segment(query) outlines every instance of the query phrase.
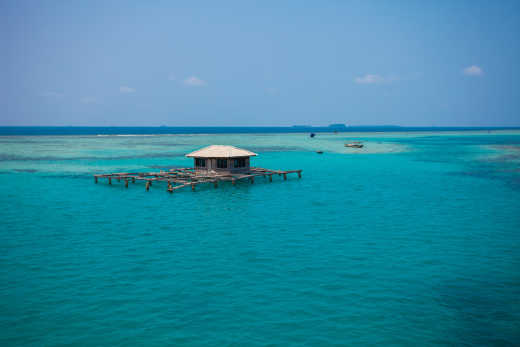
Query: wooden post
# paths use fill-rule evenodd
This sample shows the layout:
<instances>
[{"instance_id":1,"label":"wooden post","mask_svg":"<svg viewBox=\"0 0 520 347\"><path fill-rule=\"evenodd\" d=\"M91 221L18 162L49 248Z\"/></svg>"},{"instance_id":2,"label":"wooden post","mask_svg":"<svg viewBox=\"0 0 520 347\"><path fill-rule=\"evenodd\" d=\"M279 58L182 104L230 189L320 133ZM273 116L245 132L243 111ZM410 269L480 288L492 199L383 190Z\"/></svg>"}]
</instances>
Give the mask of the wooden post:
<instances>
[{"instance_id":1,"label":"wooden post","mask_svg":"<svg viewBox=\"0 0 520 347\"><path fill-rule=\"evenodd\" d=\"M147 181L146 184L146 191L148 191L150 186L150 181Z\"/></svg>"},{"instance_id":2,"label":"wooden post","mask_svg":"<svg viewBox=\"0 0 520 347\"><path fill-rule=\"evenodd\" d=\"M254 176L250 177L250 180L251 184L254 184Z\"/></svg>"},{"instance_id":3,"label":"wooden post","mask_svg":"<svg viewBox=\"0 0 520 347\"><path fill-rule=\"evenodd\" d=\"M285 173L283 173L283 176L284 180L287 180L287 174Z\"/></svg>"},{"instance_id":4,"label":"wooden post","mask_svg":"<svg viewBox=\"0 0 520 347\"><path fill-rule=\"evenodd\" d=\"M235 185L235 180L233 177L232 181L232 185Z\"/></svg>"},{"instance_id":5,"label":"wooden post","mask_svg":"<svg viewBox=\"0 0 520 347\"><path fill-rule=\"evenodd\" d=\"M111 177L108 177L108 184L111 185L112 184L111 179Z\"/></svg>"},{"instance_id":6,"label":"wooden post","mask_svg":"<svg viewBox=\"0 0 520 347\"><path fill-rule=\"evenodd\" d=\"M272 175L273 177L272 173L270 176L269 174L269 182L272 182Z\"/></svg>"},{"instance_id":7,"label":"wooden post","mask_svg":"<svg viewBox=\"0 0 520 347\"><path fill-rule=\"evenodd\" d=\"M218 180L215 180L214 183L214 188L218 188Z\"/></svg>"},{"instance_id":8,"label":"wooden post","mask_svg":"<svg viewBox=\"0 0 520 347\"><path fill-rule=\"evenodd\" d=\"M125 188L128 188L128 179L125 179Z\"/></svg>"},{"instance_id":9,"label":"wooden post","mask_svg":"<svg viewBox=\"0 0 520 347\"><path fill-rule=\"evenodd\" d=\"M298 178L301 178L302 176L301 171L298 171Z\"/></svg>"},{"instance_id":10,"label":"wooden post","mask_svg":"<svg viewBox=\"0 0 520 347\"><path fill-rule=\"evenodd\" d=\"M191 185L192 191L195 191L195 184L192 183Z\"/></svg>"},{"instance_id":11,"label":"wooden post","mask_svg":"<svg viewBox=\"0 0 520 347\"><path fill-rule=\"evenodd\" d=\"M95 183L97 184L98 182L98 177L96 176L94 176Z\"/></svg>"}]
</instances>

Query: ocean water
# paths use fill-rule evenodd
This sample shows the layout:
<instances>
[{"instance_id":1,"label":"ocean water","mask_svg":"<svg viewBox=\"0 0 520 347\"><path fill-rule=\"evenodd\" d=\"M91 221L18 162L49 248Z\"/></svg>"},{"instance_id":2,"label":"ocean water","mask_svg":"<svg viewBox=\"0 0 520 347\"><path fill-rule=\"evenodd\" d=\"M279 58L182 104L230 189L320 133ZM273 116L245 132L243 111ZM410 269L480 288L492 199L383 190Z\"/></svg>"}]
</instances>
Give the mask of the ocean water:
<instances>
[{"instance_id":1,"label":"ocean water","mask_svg":"<svg viewBox=\"0 0 520 347\"><path fill-rule=\"evenodd\" d=\"M390 345L401 346L478 345L514 346L520 344L520 130L493 131L320 133L312 139L304 133L193 134L117 136L71 135L67 136L0 136L0 345L5 346L130 346L299 346ZM254 165L274 169L303 169L303 177L274 178L272 183L259 177L254 183L221 184L217 190L210 186L168 194L165 185L155 183L147 193L143 184L108 184L102 178L96 186L91 174L118 171L149 171L193 164L183 154L209 144L230 144L255 151ZM344 148L344 142L363 140L364 149Z\"/></svg>"}]
</instances>

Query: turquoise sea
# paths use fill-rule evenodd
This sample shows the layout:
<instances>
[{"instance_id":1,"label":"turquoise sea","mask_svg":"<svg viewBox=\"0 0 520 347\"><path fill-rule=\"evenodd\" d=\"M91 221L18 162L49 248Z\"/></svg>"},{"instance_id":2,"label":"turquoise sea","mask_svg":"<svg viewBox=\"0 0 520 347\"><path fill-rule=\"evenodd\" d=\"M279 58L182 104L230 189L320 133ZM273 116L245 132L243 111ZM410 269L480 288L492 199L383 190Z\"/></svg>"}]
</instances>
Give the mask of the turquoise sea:
<instances>
[{"instance_id":1,"label":"turquoise sea","mask_svg":"<svg viewBox=\"0 0 520 347\"><path fill-rule=\"evenodd\" d=\"M507 346L520 345L520 130L495 130L485 131L319 133L312 140L307 133L196 134L0 136L0 346L382 346L492 345ZM147 193L143 184L95 183L91 174L121 171L146 171L193 165L183 154L210 144L229 144L255 151L254 165L274 169L303 169L303 177L274 178L272 183L259 177L254 183L226 184L167 194L166 185L154 184ZM344 148L344 142L363 140L364 149Z\"/></svg>"}]
</instances>

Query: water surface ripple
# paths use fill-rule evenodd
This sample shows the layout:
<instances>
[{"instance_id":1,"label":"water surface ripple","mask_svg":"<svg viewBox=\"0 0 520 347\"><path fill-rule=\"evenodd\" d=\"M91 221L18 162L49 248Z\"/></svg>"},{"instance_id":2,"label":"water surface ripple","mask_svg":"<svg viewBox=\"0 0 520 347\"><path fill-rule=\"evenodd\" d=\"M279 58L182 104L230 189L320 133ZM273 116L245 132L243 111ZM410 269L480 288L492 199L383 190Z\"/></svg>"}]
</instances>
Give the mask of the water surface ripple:
<instances>
[{"instance_id":1,"label":"water surface ripple","mask_svg":"<svg viewBox=\"0 0 520 347\"><path fill-rule=\"evenodd\" d=\"M517 156L520 134L320 134L312 141L307 134L245 134L151 137L23 137L5 137L0 148L0 182L4 193L0 194L0 299L0 345L9 346L75 345L216 346L422 345L517 345L520 340L520 166ZM261 154L253 160L257 166L285 169L303 169L303 179L257 179L254 185L243 183L168 194L165 186L156 183L148 193L141 184L94 184L91 173L192 165L183 153L213 142L253 148ZM342 143L354 139L366 141L365 151L348 151Z\"/></svg>"}]
</instances>

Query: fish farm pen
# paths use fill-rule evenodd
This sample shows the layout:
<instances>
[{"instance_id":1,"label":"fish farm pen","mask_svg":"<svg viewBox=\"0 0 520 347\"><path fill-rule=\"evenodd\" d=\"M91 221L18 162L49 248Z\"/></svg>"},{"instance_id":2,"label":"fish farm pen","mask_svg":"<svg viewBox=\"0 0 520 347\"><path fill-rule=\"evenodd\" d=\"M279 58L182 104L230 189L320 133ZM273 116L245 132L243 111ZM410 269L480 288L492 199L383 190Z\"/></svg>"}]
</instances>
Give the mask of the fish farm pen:
<instances>
[{"instance_id":1,"label":"fish farm pen","mask_svg":"<svg viewBox=\"0 0 520 347\"><path fill-rule=\"evenodd\" d=\"M94 175L95 183L98 183L99 178L108 178L108 184L112 184L112 180L115 179L119 182L123 181L128 188L129 182L134 183L137 181L142 181L146 182L145 189L148 191L153 182L167 182L167 192L173 193L175 190L190 186L193 191L196 185L204 183L212 183L216 189L220 181L230 181L233 185L240 180L248 180L254 184L254 178L259 176L268 177L271 183L274 175L282 176L285 181L288 174L296 173L300 179L302 170L297 170L285 171L251 167L247 172L233 173L206 172L192 168L184 168L172 169L168 171L137 173L121 173L99 174Z\"/></svg>"},{"instance_id":2,"label":"fish farm pen","mask_svg":"<svg viewBox=\"0 0 520 347\"><path fill-rule=\"evenodd\" d=\"M193 152L186 155L186 157L194 158L194 168L182 168L172 169L168 171L133 173L124 172L122 173L98 174L94 175L95 183L98 183L98 178L107 178L109 184L112 184L112 179L119 181L124 180L126 188L130 182L145 181L146 190L148 191L153 182L167 182L167 190L171 193L178 189L189 186L194 191L196 185L204 183L212 183L216 189L220 181L230 181L234 185L236 181L249 179L250 183L254 183L254 178L260 176L268 178L271 183L274 175L282 176L285 181L288 174L296 173L300 179L302 170L292 170L288 171L276 170L254 167L250 167L250 157L258 155L256 153L232 146L212 145Z\"/></svg>"}]
</instances>

